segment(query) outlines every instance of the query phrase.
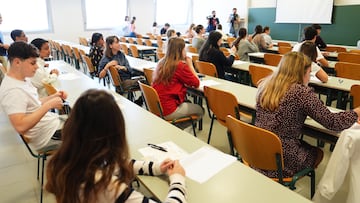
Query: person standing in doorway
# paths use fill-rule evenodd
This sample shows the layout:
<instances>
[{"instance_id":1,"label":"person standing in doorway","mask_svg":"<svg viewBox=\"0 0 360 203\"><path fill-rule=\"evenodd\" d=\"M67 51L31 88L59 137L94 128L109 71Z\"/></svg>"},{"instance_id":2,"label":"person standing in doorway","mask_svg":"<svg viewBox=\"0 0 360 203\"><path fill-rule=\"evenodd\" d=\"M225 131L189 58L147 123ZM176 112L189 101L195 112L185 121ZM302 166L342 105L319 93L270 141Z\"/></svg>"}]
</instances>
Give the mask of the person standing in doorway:
<instances>
[{"instance_id":1,"label":"person standing in doorway","mask_svg":"<svg viewBox=\"0 0 360 203\"><path fill-rule=\"evenodd\" d=\"M206 30L208 32L210 32L216 30L216 26L220 23L219 19L216 16L216 12L217 11L213 10L211 15L207 17L208 22L208 26Z\"/></svg>"},{"instance_id":2,"label":"person standing in doorway","mask_svg":"<svg viewBox=\"0 0 360 203\"><path fill-rule=\"evenodd\" d=\"M230 31L229 31L234 37L238 37L238 35L240 27L240 17L237 13L237 8L233 8L233 13L230 14L228 21L229 24L230 22Z\"/></svg>"}]
</instances>

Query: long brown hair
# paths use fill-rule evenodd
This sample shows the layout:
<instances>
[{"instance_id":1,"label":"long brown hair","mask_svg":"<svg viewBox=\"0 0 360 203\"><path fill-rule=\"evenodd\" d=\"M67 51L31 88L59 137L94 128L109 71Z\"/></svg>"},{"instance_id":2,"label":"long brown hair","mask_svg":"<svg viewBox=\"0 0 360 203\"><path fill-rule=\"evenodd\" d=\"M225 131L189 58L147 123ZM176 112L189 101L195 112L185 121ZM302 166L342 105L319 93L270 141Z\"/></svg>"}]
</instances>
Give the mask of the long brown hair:
<instances>
[{"instance_id":1,"label":"long brown hair","mask_svg":"<svg viewBox=\"0 0 360 203\"><path fill-rule=\"evenodd\" d=\"M292 84L303 84L305 72L311 67L311 62L309 58L302 53L296 52L290 52L282 57L277 71L269 77L265 79L262 83L260 83L258 92L261 93L261 96L257 98L260 103L261 107L268 110L273 111L278 108L280 101L287 91Z\"/></svg>"},{"instance_id":2,"label":"long brown hair","mask_svg":"<svg viewBox=\"0 0 360 203\"><path fill-rule=\"evenodd\" d=\"M176 69L178 64L180 61L184 60L183 54L183 50L185 47L185 43L183 39L178 37L170 37L168 41L167 49L164 57L159 61L154 73L153 83L163 83L168 84L170 81Z\"/></svg>"},{"instance_id":3,"label":"long brown hair","mask_svg":"<svg viewBox=\"0 0 360 203\"><path fill-rule=\"evenodd\" d=\"M91 89L83 93L76 102L69 117L65 123L62 133L63 142L61 146L49 162L47 168L47 180L46 189L55 195L58 203L64 203L95 202L99 193L106 190L115 172L118 177L118 182L129 184L134 176L129 161L129 155L127 142L125 132L125 127L124 118L112 95L102 90ZM95 180L95 173L101 171L102 176L99 180Z\"/></svg>"},{"instance_id":4,"label":"long brown hair","mask_svg":"<svg viewBox=\"0 0 360 203\"><path fill-rule=\"evenodd\" d=\"M106 39L105 56L109 58L110 58L114 56L113 52L112 54L112 48L111 50L110 45L114 43L115 42L119 43L117 42L119 42L119 38L116 36L108 36Z\"/></svg>"}]
</instances>

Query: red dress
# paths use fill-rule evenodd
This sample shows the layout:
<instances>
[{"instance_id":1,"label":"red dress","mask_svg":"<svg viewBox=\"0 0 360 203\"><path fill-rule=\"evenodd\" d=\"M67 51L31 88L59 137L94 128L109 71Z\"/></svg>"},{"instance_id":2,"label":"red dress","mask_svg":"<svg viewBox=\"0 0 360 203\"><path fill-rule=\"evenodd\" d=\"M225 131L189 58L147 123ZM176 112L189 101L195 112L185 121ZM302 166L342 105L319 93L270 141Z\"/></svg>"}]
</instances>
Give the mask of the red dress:
<instances>
[{"instance_id":1,"label":"red dress","mask_svg":"<svg viewBox=\"0 0 360 203\"><path fill-rule=\"evenodd\" d=\"M199 87L200 83L198 77L194 75L189 66L185 62L181 61L178 64L176 69L170 81L167 85L163 83L154 83L152 86L158 93L163 110L163 115L166 116L174 112L179 105L184 102L186 96L187 86L194 87Z\"/></svg>"}]
</instances>

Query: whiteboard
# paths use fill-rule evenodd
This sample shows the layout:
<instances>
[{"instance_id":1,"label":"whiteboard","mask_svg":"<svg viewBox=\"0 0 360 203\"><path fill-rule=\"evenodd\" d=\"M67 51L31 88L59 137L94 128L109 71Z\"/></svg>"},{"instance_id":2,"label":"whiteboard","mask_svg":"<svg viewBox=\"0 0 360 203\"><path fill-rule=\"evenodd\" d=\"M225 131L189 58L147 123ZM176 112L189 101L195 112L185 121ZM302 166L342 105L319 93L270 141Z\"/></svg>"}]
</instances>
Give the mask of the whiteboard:
<instances>
[{"instance_id":1,"label":"whiteboard","mask_svg":"<svg viewBox=\"0 0 360 203\"><path fill-rule=\"evenodd\" d=\"M276 16L275 23L307 23L314 24L312 23L321 24L331 24L332 13L333 7L333 0L277 0L276 11Z\"/></svg>"}]
</instances>

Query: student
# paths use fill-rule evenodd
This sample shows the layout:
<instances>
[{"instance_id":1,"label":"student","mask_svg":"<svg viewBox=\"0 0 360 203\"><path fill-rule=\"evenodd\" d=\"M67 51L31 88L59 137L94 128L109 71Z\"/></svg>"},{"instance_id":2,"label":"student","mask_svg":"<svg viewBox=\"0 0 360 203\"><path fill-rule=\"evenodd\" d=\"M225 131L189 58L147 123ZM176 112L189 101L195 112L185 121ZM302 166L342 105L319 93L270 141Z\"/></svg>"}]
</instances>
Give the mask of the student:
<instances>
[{"instance_id":1,"label":"student","mask_svg":"<svg viewBox=\"0 0 360 203\"><path fill-rule=\"evenodd\" d=\"M239 37L234 41L233 46L237 48L237 53L242 61L250 61L250 59L248 55L248 53L258 52L259 50L256 44L252 42L252 37L247 35L247 31L246 28L240 28L239 31L238 35Z\"/></svg>"},{"instance_id":2,"label":"student","mask_svg":"<svg viewBox=\"0 0 360 203\"><path fill-rule=\"evenodd\" d=\"M200 84L200 81L194 69L192 59L186 56L185 43L183 39L178 37L171 37L168 42L167 50L164 57L159 61L154 73L152 85L159 95L160 101L165 119L175 119L181 117L195 114L202 118L204 112L203 108L200 105L186 102L187 87L193 87L198 88Z\"/></svg>"},{"instance_id":3,"label":"student","mask_svg":"<svg viewBox=\"0 0 360 203\"><path fill-rule=\"evenodd\" d=\"M237 8L233 8L233 10L231 11L233 11L230 15L228 19L228 23L230 23L230 31L229 31L234 37L238 37L238 33L240 28L240 17L237 13Z\"/></svg>"},{"instance_id":4,"label":"student","mask_svg":"<svg viewBox=\"0 0 360 203\"><path fill-rule=\"evenodd\" d=\"M50 55L50 48L49 43L48 41L41 38L37 38L33 40L32 39L31 44L34 45L39 51L39 57L38 57L36 62L38 66L38 68L36 71L35 75L31 78L31 82L33 86L37 88L37 91L40 98L48 96L48 94L44 86L44 83L48 84L52 84L56 82L59 74L59 72L57 69L53 69L49 71L48 69L49 63L48 65L45 61Z\"/></svg>"},{"instance_id":5,"label":"student","mask_svg":"<svg viewBox=\"0 0 360 203\"><path fill-rule=\"evenodd\" d=\"M6 70L8 65L7 62L7 50L9 47L9 45L5 43L2 31L0 29L0 66L2 63L2 65L4 69L5 70ZM2 23L2 16L0 12L0 26Z\"/></svg>"},{"instance_id":6,"label":"student","mask_svg":"<svg viewBox=\"0 0 360 203\"><path fill-rule=\"evenodd\" d=\"M233 46L230 51L231 53L229 57L226 57L222 51L219 48L222 43L222 37L221 33L214 31L209 34L208 38L204 44L201 48L199 54L199 60L213 63L216 67L217 72L219 78L225 79L225 70L227 67L231 67L234 61L234 59L236 51L236 47Z\"/></svg>"},{"instance_id":7,"label":"student","mask_svg":"<svg viewBox=\"0 0 360 203\"><path fill-rule=\"evenodd\" d=\"M298 43L293 47L292 51L299 51L302 44L307 41L311 41L311 42L315 43L317 36L317 31L313 28L309 26L309 27L304 28L304 36L305 38L303 42ZM317 46L317 56L316 61L320 63L323 67L328 67L329 65L327 60L326 60L321 52Z\"/></svg>"},{"instance_id":8,"label":"student","mask_svg":"<svg viewBox=\"0 0 360 203\"><path fill-rule=\"evenodd\" d=\"M153 22L153 24L151 30L152 35L158 35L159 33L157 25L157 22Z\"/></svg>"},{"instance_id":9,"label":"student","mask_svg":"<svg viewBox=\"0 0 360 203\"><path fill-rule=\"evenodd\" d=\"M320 49L325 49L327 46L325 42L323 40L320 35L321 31L321 26L318 24L312 24L312 28L314 28L317 32L317 36L315 42L316 46Z\"/></svg>"},{"instance_id":10,"label":"student","mask_svg":"<svg viewBox=\"0 0 360 203\"><path fill-rule=\"evenodd\" d=\"M187 38L191 38L195 37L197 33L196 33L195 29L195 25L193 22L189 27L189 28L185 33L185 34Z\"/></svg>"},{"instance_id":11,"label":"student","mask_svg":"<svg viewBox=\"0 0 360 203\"><path fill-rule=\"evenodd\" d=\"M10 34L11 37L14 42L23 41L27 43L28 41L28 39L23 30L15 29L16 30L12 30Z\"/></svg>"},{"instance_id":12,"label":"student","mask_svg":"<svg viewBox=\"0 0 360 203\"><path fill-rule=\"evenodd\" d=\"M184 170L178 161L166 160L161 163L156 163L148 161L140 161L130 160L129 151L129 147L127 143L126 134L125 119L118 105L112 95L103 90L90 89L83 93L75 104L70 115L63 128L63 144L52 157L47 166L47 182L45 187L49 192L54 194L58 203L79 202L89 203L128 202L136 203L147 202L156 202L149 199L139 192L131 188L131 183L135 178L135 174L161 175L166 173L169 176L170 186L165 202L186 202L185 174Z\"/></svg>"},{"instance_id":13,"label":"student","mask_svg":"<svg viewBox=\"0 0 360 203\"><path fill-rule=\"evenodd\" d=\"M167 40L163 43L163 52L166 52L167 48L167 46L168 42L171 37L177 37L177 35L174 29L168 29L166 33Z\"/></svg>"},{"instance_id":14,"label":"student","mask_svg":"<svg viewBox=\"0 0 360 203\"><path fill-rule=\"evenodd\" d=\"M310 58L312 62L311 69L311 75L313 75L317 77L321 82L326 83L328 80L328 76L326 72L318 65L317 66L316 60L317 56L316 45L312 42L308 41L303 43L300 49L300 51Z\"/></svg>"},{"instance_id":15,"label":"student","mask_svg":"<svg viewBox=\"0 0 360 203\"><path fill-rule=\"evenodd\" d=\"M129 36L130 32L130 21L129 16L125 16L124 21L121 26L121 31L120 36Z\"/></svg>"},{"instance_id":16,"label":"student","mask_svg":"<svg viewBox=\"0 0 360 203\"><path fill-rule=\"evenodd\" d=\"M270 27L266 26L263 28L263 36L267 47L271 47L273 46L272 39L270 35Z\"/></svg>"},{"instance_id":17,"label":"student","mask_svg":"<svg viewBox=\"0 0 360 203\"><path fill-rule=\"evenodd\" d=\"M216 12L217 11L213 10L210 16L207 17L208 22L208 26L207 27L206 32L210 32L216 30L216 26L220 23L219 20L220 19L216 17Z\"/></svg>"},{"instance_id":18,"label":"student","mask_svg":"<svg viewBox=\"0 0 360 203\"><path fill-rule=\"evenodd\" d=\"M227 40L228 36L224 33L222 29L222 25L220 24L218 24L216 28L216 31L222 34L222 40L225 41Z\"/></svg>"},{"instance_id":19,"label":"student","mask_svg":"<svg viewBox=\"0 0 360 203\"><path fill-rule=\"evenodd\" d=\"M263 30L261 25L257 25L255 28L255 32L252 36L253 42L257 45L259 50L262 52L266 52L268 48L270 48L274 45L270 44L272 45L267 45L264 37Z\"/></svg>"},{"instance_id":20,"label":"student","mask_svg":"<svg viewBox=\"0 0 360 203\"><path fill-rule=\"evenodd\" d=\"M122 83L123 88L126 90L139 87L137 80L133 79L130 79L134 76L136 76L134 72L130 66L128 61L125 56L120 50L122 50L121 49L118 36L110 36L106 38L106 44L105 53L102 59L100 60L98 68L99 76L101 78L105 77L110 67L113 66L117 69L120 77L121 77ZM141 96L134 102L141 106L142 104L142 100ZM116 92L122 94L122 93L120 89L116 89Z\"/></svg>"},{"instance_id":21,"label":"student","mask_svg":"<svg viewBox=\"0 0 360 203\"><path fill-rule=\"evenodd\" d=\"M10 64L10 68L2 82L0 89L0 103L3 110L7 115L12 125L18 133L24 136L30 140L29 145L38 151L42 151L48 148L56 148L62 143L59 139L61 124L58 115L49 111L50 109L57 108L61 108L63 105L63 100L67 98L67 95L63 90L47 97L39 98L36 88L33 86L28 78L32 78L38 67L36 61L38 55L37 50L34 46L21 41L12 43L8 50L8 57Z\"/></svg>"},{"instance_id":22,"label":"student","mask_svg":"<svg viewBox=\"0 0 360 203\"><path fill-rule=\"evenodd\" d=\"M133 37L136 38L137 36L136 29L135 20L136 22L136 17L134 16L131 21L130 24L130 26L129 31L130 29L129 37Z\"/></svg>"},{"instance_id":23,"label":"student","mask_svg":"<svg viewBox=\"0 0 360 203\"><path fill-rule=\"evenodd\" d=\"M192 46L196 48L197 48L197 49L199 53L200 48L201 48L205 41L204 35L206 31L205 32L204 26L200 24L196 26L195 30L197 34L192 40Z\"/></svg>"},{"instance_id":24,"label":"student","mask_svg":"<svg viewBox=\"0 0 360 203\"><path fill-rule=\"evenodd\" d=\"M292 176L301 169L308 167L316 168L323 158L323 154L322 150L309 144L304 141L299 139L306 117L309 116L316 121L330 130L339 131L349 128L356 122L360 115L360 107L347 112L332 113L323 103L308 85L310 77L311 60L302 53L296 52L290 52L282 57L278 70L261 82L258 91L258 95L256 99L256 118L255 125L259 127L270 131L276 134L281 140L284 156L284 164L283 177ZM276 171L260 171L269 177L278 177Z\"/></svg>"},{"instance_id":25,"label":"student","mask_svg":"<svg viewBox=\"0 0 360 203\"><path fill-rule=\"evenodd\" d=\"M96 67L95 68L97 72L98 68L100 61L102 58L104 54L104 39L102 34L96 32L92 34L89 56L94 67Z\"/></svg>"},{"instance_id":26,"label":"student","mask_svg":"<svg viewBox=\"0 0 360 203\"><path fill-rule=\"evenodd\" d=\"M165 36L168 29L169 29L170 25L169 23L165 23L164 26L160 31L160 35L164 36L164 34Z\"/></svg>"}]
</instances>

